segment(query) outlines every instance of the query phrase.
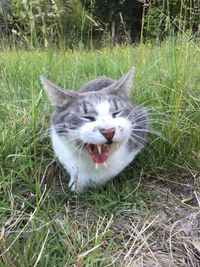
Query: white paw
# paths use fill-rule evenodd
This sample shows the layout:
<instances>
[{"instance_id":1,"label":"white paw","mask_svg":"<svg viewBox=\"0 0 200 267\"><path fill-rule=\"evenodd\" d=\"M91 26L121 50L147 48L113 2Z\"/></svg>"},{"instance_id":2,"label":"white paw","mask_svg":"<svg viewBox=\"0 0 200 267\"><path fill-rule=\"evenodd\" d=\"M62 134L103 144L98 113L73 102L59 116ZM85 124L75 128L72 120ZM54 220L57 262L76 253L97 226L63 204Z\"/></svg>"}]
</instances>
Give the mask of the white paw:
<instances>
[{"instance_id":1,"label":"white paw","mask_svg":"<svg viewBox=\"0 0 200 267\"><path fill-rule=\"evenodd\" d=\"M83 187L79 184L78 183L77 181L73 181L71 182L70 180L69 187L70 191L77 193L84 193L85 191Z\"/></svg>"}]
</instances>

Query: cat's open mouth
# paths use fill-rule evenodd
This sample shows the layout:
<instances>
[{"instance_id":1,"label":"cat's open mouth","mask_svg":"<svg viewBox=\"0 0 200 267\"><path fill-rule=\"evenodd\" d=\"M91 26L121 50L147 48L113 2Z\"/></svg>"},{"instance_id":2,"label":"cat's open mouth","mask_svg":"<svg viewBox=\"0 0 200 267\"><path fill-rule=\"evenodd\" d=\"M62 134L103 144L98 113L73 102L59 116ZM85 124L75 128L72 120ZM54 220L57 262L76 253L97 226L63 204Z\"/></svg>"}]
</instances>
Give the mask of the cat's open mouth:
<instances>
[{"instance_id":1,"label":"cat's open mouth","mask_svg":"<svg viewBox=\"0 0 200 267\"><path fill-rule=\"evenodd\" d=\"M108 157L108 153L110 149L111 145L107 144L98 145L96 144L86 144L85 147L91 156L96 167L99 164L104 164L106 167L106 162Z\"/></svg>"}]
</instances>

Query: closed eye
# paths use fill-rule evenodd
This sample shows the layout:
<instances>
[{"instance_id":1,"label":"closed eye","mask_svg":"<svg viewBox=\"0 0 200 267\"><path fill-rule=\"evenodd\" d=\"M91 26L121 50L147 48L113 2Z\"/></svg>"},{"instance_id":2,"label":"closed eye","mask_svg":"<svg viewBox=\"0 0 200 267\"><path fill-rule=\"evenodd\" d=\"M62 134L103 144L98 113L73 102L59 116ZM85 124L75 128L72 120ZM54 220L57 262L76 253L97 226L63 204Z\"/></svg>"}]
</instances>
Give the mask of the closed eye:
<instances>
[{"instance_id":1,"label":"closed eye","mask_svg":"<svg viewBox=\"0 0 200 267\"><path fill-rule=\"evenodd\" d=\"M96 119L92 116L83 116L82 118L88 121L95 121Z\"/></svg>"},{"instance_id":2,"label":"closed eye","mask_svg":"<svg viewBox=\"0 0 200 267\"><path fill-rule=\"evenodd\" d=\"M121 111L116 112L112 113L112 117L115 118L119 115L120 115Z\"/></svg>"}]
</instances>

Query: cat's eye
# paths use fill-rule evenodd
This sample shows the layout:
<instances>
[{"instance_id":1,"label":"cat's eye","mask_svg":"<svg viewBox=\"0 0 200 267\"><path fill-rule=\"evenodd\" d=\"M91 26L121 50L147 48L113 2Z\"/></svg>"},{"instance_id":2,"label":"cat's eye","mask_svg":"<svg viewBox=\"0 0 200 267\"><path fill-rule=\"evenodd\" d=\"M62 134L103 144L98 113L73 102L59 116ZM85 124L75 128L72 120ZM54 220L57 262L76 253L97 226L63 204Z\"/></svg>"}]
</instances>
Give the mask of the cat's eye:
<instances>
[{"instance_id":1,"label":"cat's eye","mask_svg":"<svg viewBox=\"0 0 200 267\"><path fill-rule=\"evenodd\" d=\"M112 113L112 117L115 118L121 113L121 111L117 111L117 112Z\"/></svg>"},{"instance_id":2,"label":"cat's eye","mask_svg":"<svg viewBox=\"0 0 200 267\"><path fill-rule=\"evenodd\" d=\"M83 116L84 119L88 121L95 121L95 118L92 116Z\"/></svg>"}]
</instances>

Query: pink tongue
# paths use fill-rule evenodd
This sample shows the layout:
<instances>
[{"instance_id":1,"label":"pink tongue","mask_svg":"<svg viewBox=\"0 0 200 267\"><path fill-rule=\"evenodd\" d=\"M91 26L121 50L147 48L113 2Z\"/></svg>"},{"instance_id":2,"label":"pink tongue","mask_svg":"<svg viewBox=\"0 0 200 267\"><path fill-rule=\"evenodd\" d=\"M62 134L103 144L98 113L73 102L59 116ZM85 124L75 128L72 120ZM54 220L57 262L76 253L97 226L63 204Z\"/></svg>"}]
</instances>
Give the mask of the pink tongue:
<instances>
[{"instance_id":1,"label":"pink tongue","mask_svg":"<svg viewBox=\"0 0 200 267\"><path fill-rule=\"evenodd\" d=\"M98 148L96 144L92 152L92 156L94 163L98 163L99 164L103 163L107 160L108 156L107 149L107 145L101 145L101 154L99 154Z\"/></svg>"}]
</instances>

